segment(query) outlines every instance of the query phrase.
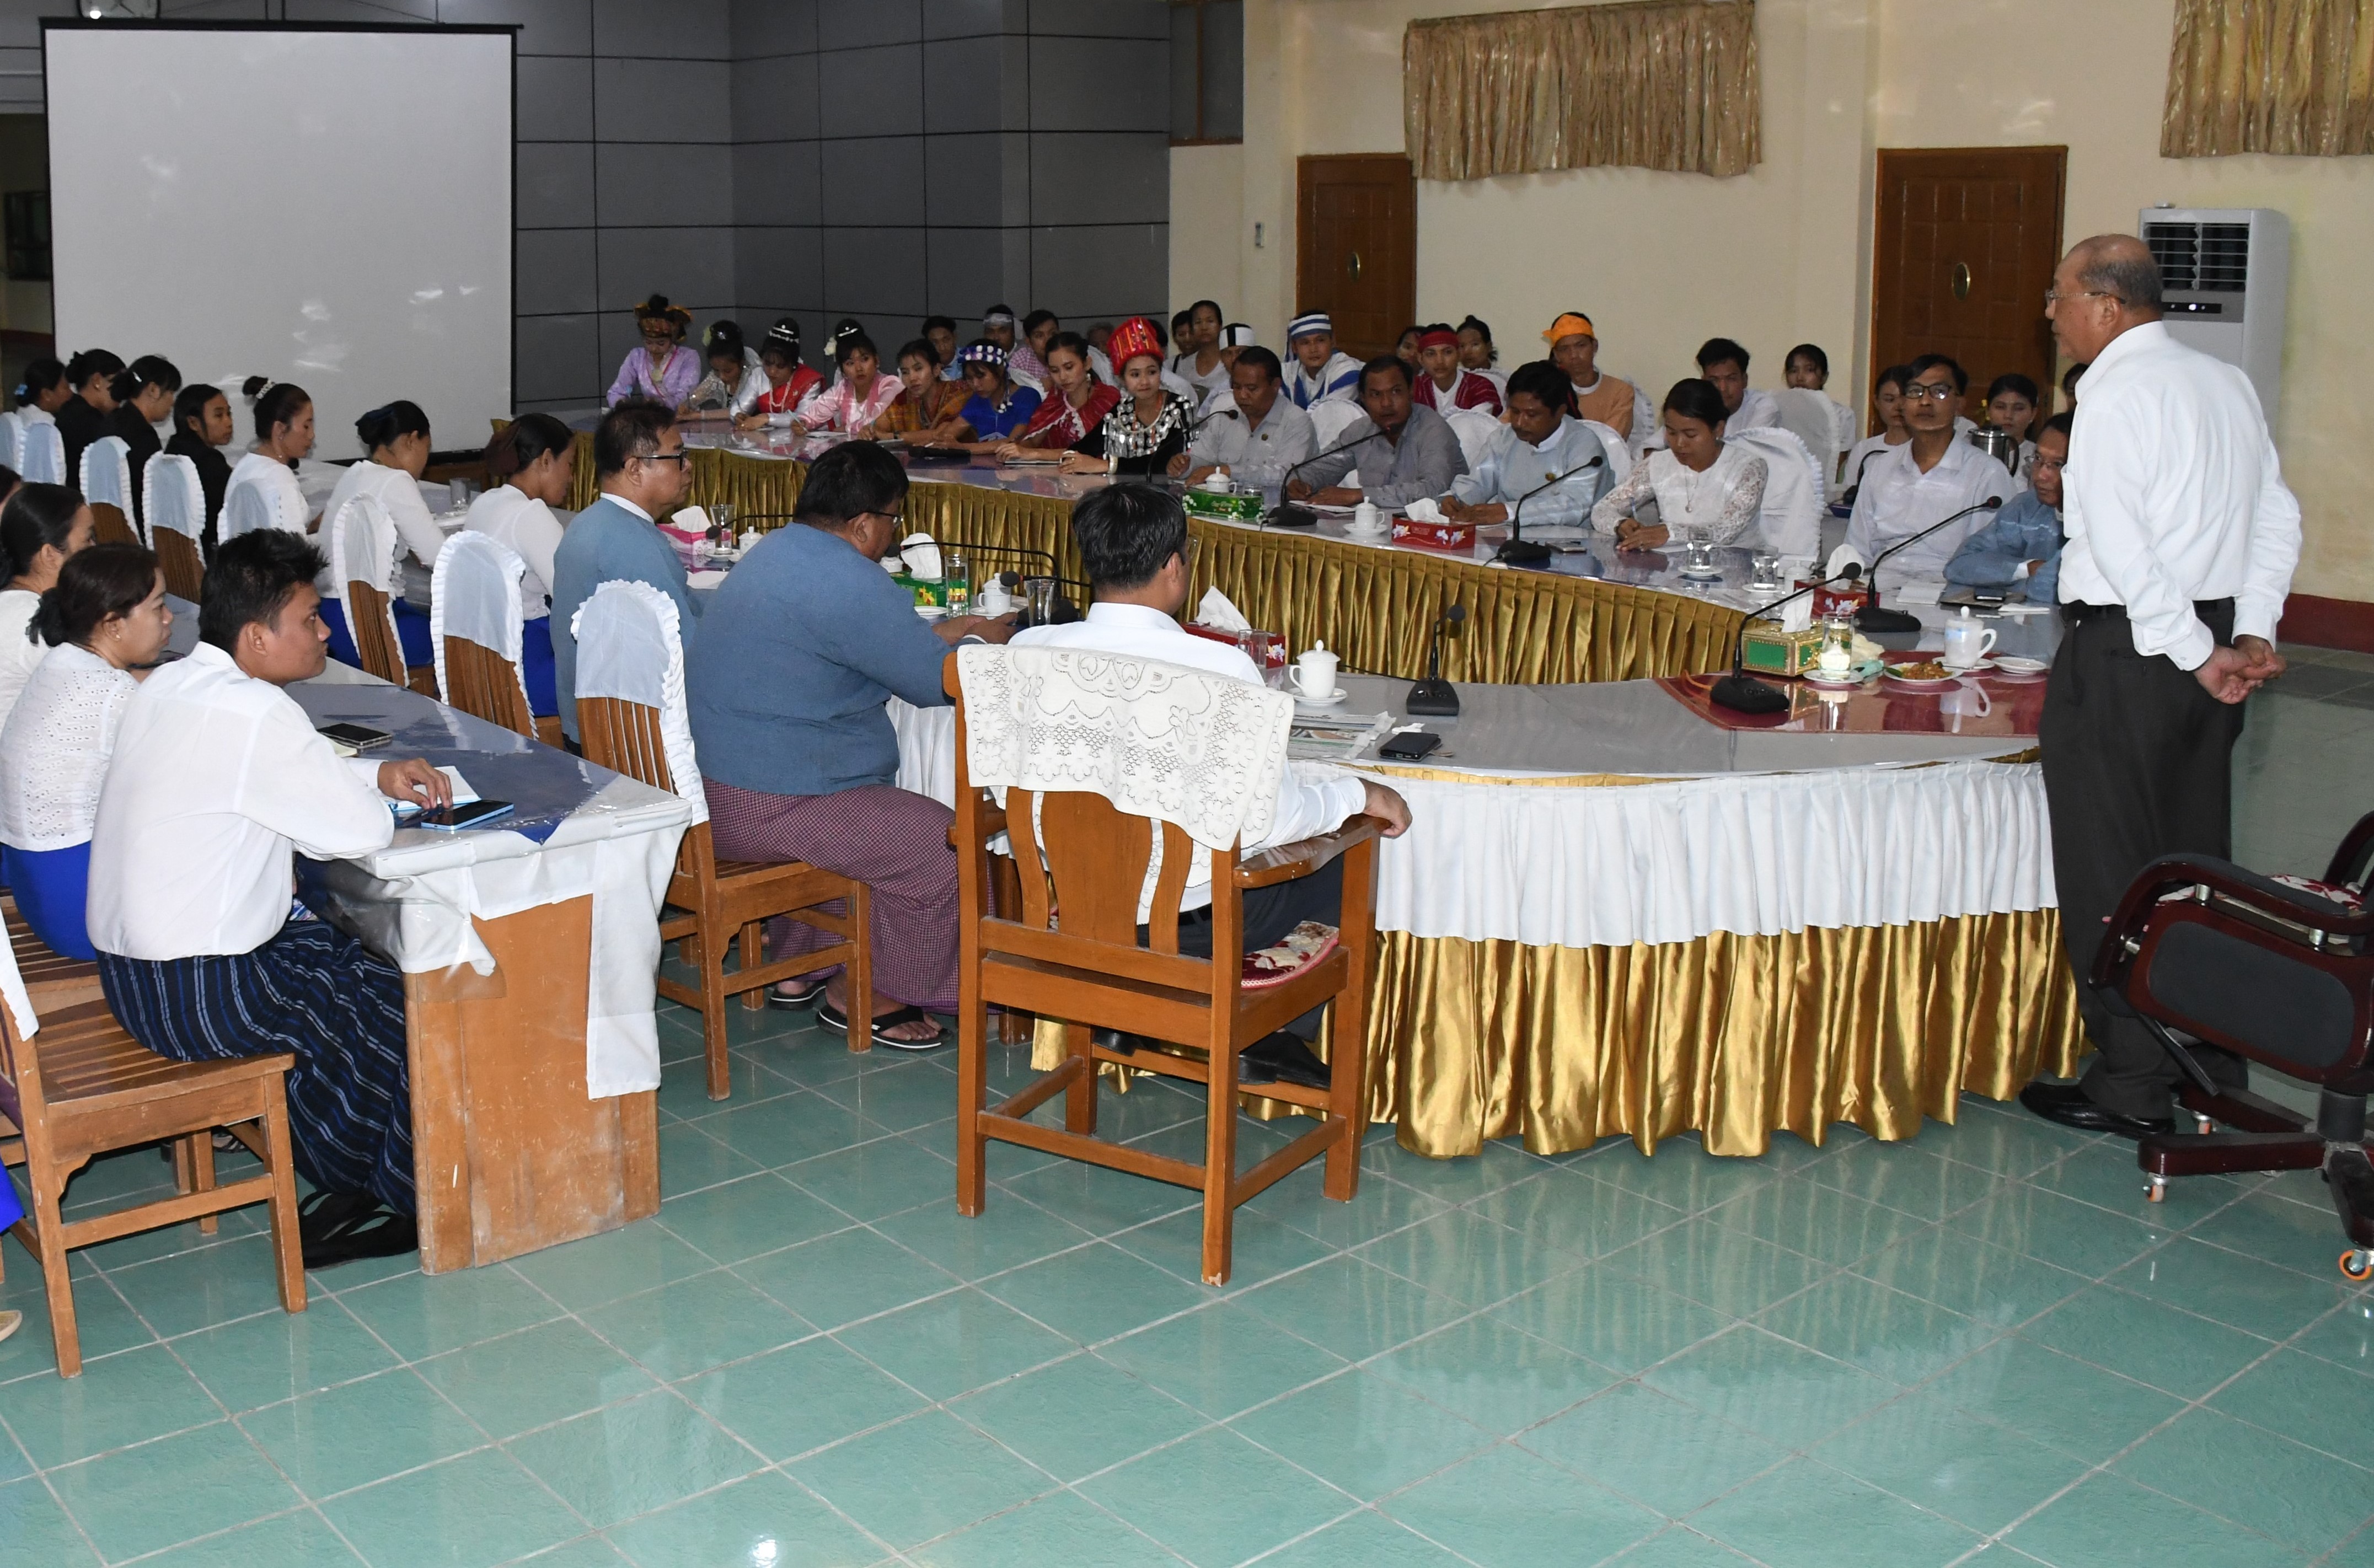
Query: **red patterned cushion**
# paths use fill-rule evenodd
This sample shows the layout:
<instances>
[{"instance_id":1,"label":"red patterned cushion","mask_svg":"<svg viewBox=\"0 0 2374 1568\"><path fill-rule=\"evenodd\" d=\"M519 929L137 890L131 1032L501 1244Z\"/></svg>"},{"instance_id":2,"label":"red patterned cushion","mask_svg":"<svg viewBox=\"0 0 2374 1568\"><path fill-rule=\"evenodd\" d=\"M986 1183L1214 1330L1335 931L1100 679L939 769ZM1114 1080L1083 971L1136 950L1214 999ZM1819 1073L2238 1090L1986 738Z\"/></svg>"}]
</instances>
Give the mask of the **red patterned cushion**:
<instances>
[{"instance_id":1,"label":"red patterned cushion","mask_svg":"<svg viewBox=\"0 0 2374 1568\"><path fill-rule=\"evenodd\" d=\"M1332 954L1339 944L1338 929L1314 921L1303 921L1276 944L1244 955L1240 987L1245 989L1269 989L1287 982Z\"/></svg>"}]
</instances>

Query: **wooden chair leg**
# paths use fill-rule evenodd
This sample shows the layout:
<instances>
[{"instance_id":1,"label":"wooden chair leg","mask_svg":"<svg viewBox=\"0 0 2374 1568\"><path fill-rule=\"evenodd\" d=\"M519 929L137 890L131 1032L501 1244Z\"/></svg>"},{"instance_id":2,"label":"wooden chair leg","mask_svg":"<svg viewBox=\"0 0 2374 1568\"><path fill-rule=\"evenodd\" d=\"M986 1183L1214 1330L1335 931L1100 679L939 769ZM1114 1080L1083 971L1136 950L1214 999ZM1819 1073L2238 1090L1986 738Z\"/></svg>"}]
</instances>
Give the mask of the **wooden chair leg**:
<instances>
[{"instance_id":1,"label":"wooden chair leg","mask_svg":"<svg viewBox=\"0 0 2374 1568\"><path fill-rule=\"evenodd\" d=\"M985 1105L987 1052L985 1000L980 995L976 965L966 965L962 980L958 1020L957 1205L961 1216L979 1216L985 1207L985 1139L980 1129L979 1117Z\"/></svg>"},{"instance_id":2,"label":"wooden chair leg","mask_svg":"<svg viewBox=\"0 0 2374 1568\"><path fill-rule=\"evenodd\" d=\"M703 911L699 930L702 1026L706 1064L707 1095L711 1101L725 1101L731 1093L731 1070L728 1050L723 963L727 943L709 911Z\"/></svg>"},{"instance_id":3,"label":"wooden chair leg","mask_svg":"<svg viewBox=\"0 0 2374 1568\"><path fill-rule=\"evenodd\" d=\"M33 1216L59 1375L63 1378L78 1376L82 1369L78 1330L75 1316L67 1251L64 1245L61 1206L64 1179L40 1167L29 1167L32 1179Z\"/></svg>"},{"instance_id":4,"label":"wooden chair leg","mask_svg":"<svg viewBox=\"0 0 2374 1568\"><path fill-rule=\"evenodd\" d=\"M854 956L844 965L849 1022L848 1043L852 1053L869 1052L873 1045L872 1016L875 1005L871 966L870 890L864 883L852 882L850 893L843 901L849 923Z\"/></svg>"},{"instance_id":5,"label":"wooden chair leg","mask_svg":"<svg viewBox=\"0 0 2374 1568\"><path fill-rule=\"evenodd\" d=\"M741 966L745 972L754 971L764 963L765 921L746 921L738 934L738 954ZM767 986L746 990L741 997L746 1010L756 1011L765 1008Z\"/></svg>"},{"instance_id":6,"label":"wooden chair leg","mask_svg":"<svg viewBox=\"0 0 2374 1568\"><path fill-rule=\"evenodd\" d=\"M1325 1025L1330 1071L1328 1116L1342 1125L1342 1136L1330 1145L1324 1157L1322 1192L1330 1199L1348 1202L1356 1197L1367 1123L1365 1097L1365 1038L1360 1024L1364 1012L1348 990L1329 1003Z\"/></svg>"},{"instance_id":7,"label":"wooden chair leg","mask_svg":"<svg viewBox=\"0 0 2374 1568\"><path fill-rule=\"evenodd\" d=\"M1208 1286L1226 1284L1232 1270L1233 1211L1232 1190L1235 1170L1238 1105L1238 1058L1226 1035L1227 1021L1215 1017L1215 1043L1209 1053L1206 1142L1204 1178L1202 1278Z\"/></svg>"},{"instance_id":8,"label":"wooden chair leg","mask_svg":"<svg viewBox=\"0 0 2374 1568\"><path fill-rule=\"evenodd\" d=\"M273 1183L273 1194L268 1208L280 1300L285 1311L297 1314L307 1309L307 1293L298 1222L292 1141L287 1119L284 1082L276 1076L266 1083L263 1130Z\"/></svg>"},{"instance_id":9,"label":"wooden chair leg","mask_svg":"<svg viewBox=\"0 0 2374 1568\"><path fill-rule=\"evenodd\" d=\"M207 1129L189 1135L185 1141L189 1148L194 1177L194 1189L199 1192L211 1191L216 1185L215 1156L212 1129ZM219 1215L211 1213L200 1217L200 1234L210 1236L218 1234Z\"/></svg>"},{"instance_id":10,"label":"wooden chair leg","mask_svg":"<svg viewBox=\"0 0 2374 1568\"><path fill-rule=\"evenodd\" d=\"M1065 1128L1071 1132L1092 1135L1097 1129L1099 1092L1097 1065L1093 1059L1093 1036L1089 1025L1067 1022L1064 1026L1067 1057L1080 1059L1082 1070L1065 1089Z\"/></svg>"}]
</instances>

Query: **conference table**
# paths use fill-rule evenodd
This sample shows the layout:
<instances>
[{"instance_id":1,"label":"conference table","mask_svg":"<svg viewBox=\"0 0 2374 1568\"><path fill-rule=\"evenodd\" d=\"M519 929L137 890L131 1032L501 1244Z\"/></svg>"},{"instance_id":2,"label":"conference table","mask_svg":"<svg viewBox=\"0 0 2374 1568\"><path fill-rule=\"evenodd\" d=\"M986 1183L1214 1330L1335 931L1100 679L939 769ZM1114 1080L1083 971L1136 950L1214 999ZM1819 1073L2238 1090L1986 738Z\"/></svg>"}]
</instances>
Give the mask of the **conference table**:
<instances>
[{"instance_id":1,"label":"conference table","mask_svg":"<svg viewBox=\"0 0 2374 1568\"><path fill-rule=\"evenodd\" d=\"M691 808L684 801L333 661L322 675L287 688L315 723L357 722L392 733L378 754L452 766L481 797L513 802L513 813L487 827L452 834L400 825L387 848L353 860L299 861L299 884L308 905L357 935L404 972L421 1261L425 1273L481 1266L620 1226L657 1211L660 1201L656 1091L660 1077L653 980L660 956L656 916ZM195 607L175 602L174 649L185 653L196 635Z\"/></svg>"}]
</instances>

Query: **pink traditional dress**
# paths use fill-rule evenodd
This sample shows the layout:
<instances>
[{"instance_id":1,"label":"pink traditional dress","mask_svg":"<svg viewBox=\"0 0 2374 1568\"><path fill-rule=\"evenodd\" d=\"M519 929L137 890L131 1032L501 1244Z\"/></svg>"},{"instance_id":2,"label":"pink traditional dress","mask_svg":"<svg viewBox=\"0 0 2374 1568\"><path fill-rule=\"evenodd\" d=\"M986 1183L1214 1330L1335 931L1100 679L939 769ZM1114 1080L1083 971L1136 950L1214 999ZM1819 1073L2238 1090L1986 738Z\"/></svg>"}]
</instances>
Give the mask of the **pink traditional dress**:
<instances>
[{"instance_id":1,"label":"pink traditional dress","mask_svg":"<svg viewBox=\"0 0 2374 1568\"><path fill-rule=\"evenodd\" d=\"M898 377L877 373L870 388L862 398L855 394L852 381L845 376L798 411L797 423L809 431L838 431L854 433L875 424L899 397L904 388Z\"/></svg>"}]
</instances>

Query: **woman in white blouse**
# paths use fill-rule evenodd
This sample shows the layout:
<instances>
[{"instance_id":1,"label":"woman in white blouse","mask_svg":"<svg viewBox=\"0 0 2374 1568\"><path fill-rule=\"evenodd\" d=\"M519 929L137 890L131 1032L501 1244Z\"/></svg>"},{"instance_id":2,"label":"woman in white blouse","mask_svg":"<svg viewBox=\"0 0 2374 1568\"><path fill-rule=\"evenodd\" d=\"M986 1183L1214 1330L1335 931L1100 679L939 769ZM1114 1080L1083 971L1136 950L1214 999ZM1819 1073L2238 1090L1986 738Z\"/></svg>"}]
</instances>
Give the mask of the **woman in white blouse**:
<instances>
[{"instance_id":1,"label":"woman in white blouse","mask_svg":"<svg viewBox=\"0 0 2374 1568\"><path fill-rule=\"evenodd\" d=\"M253 486L261 493L271 526L300 533L313 532L315 522L294 472L294 464L311 451L315 437L313 406L309 394L294 384L274 382L258 389L253 410L256 439L233 469L225 493L224 516L217 535L229 538L239 526L241 490Z\"/></svg>"},{"instance_id":2,"label":"woman in white blouse","mask_svg":"<svg viewBox=\"0 0 2374 1568\"><path fill-rule=\"evenodd\" d=\"M49 648L0 731L0 860L19 908L38 937L61 954L87 962L95 958L84 923L89 848L100 796L123 710L137 685L164 649L173 619L154 554L132 544L95 544L66 562L42 598L35 624Z\"/></svg>"},{"instance_id":3,"label":"woman in white blouse","mask_svg":"<svg viewBox=\"0 0 2374 1568\"><path fill-rule=\"evenodd\" d=\"M431 449L429 424L423 409L408 400L397 400L367 413L355 422L358 441L368 455L346 469L323 509L323 520L335 525L346 502L361 494L378 500L391 517L403 548L425 568L432 568L445 539L421 496L418 481L427 467Z\"/></svg>"},{"instance_id":4,"label":"woman in white blouse","mask_svg":"<svg viewBox=\"0 0 2374 1568\"><path fill-rule=\"evenodd\" d=\"M490 474L500 482L473 502L464 526L497 539L519 556L527 567L521 584L523 613L523 675L534 715L549 716L558 713L550 638L549 598L556 574L555 558L563 536L563 522L556 511L569 497L573 478L573 431L549 414L521 415L495 438L485 452Z\"/></svg>"},{"instance_id":5,"label":"woman in white blouse","mask_svg":"<svg viewBox=\"0 0 2374 1568\"><path fill-rule=\"evenodd\" d=\"M1621 549L1652 549L1675 537L1720 545L1758 546L1763 541L1757 530L1768 473L1764 459L1722 440L1726 412L1721 394L1709 380L1691 379L1675 383L1663 405L1663 449L1651 451L1592 509L1592 524L1598 531L1614 533ZM1636 514L1651 499L1658 509L1657 522L1642 522Z\"/></svg>"},{"instance_id":6,"label":"woman in white blouse","mask_svg":"<svg viewBox=\"0 0 2374 1568\"><path fill-rule=\"evenodd\" d=\"M5 588L0 588L0 721L4 721L47 650L35 624L41 595L54 584L65 561L92 544L93 517L77 492L63 485L29 484L18 486L0 508L0 568L6 572Z\"/></svg>"}]
</instances>

